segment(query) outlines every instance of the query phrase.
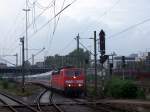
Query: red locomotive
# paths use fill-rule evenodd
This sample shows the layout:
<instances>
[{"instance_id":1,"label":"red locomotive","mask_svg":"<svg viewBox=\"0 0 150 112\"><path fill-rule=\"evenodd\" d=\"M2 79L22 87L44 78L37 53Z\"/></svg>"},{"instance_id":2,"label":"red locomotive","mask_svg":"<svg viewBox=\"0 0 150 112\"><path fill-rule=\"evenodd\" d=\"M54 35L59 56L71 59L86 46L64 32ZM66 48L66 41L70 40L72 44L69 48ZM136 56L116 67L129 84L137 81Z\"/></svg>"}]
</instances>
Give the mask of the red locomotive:
<instances>
[{"instance_id":1,"label":"red locomotive","mask_svg":"<svg viewBox=\"0 0 150 112\"><path fill-rule=\"evenodd\" d=\"M79 94L83 93L84 89L85 78L85 74L84 74L83 70L75 67L70 67L71 66L67 67L64 67L62 68L58 71L53 72L51 78L51 84L52 88L62 91L65 93L69 93L73 94L71 93Z\"/></svg>"}]
</instances>

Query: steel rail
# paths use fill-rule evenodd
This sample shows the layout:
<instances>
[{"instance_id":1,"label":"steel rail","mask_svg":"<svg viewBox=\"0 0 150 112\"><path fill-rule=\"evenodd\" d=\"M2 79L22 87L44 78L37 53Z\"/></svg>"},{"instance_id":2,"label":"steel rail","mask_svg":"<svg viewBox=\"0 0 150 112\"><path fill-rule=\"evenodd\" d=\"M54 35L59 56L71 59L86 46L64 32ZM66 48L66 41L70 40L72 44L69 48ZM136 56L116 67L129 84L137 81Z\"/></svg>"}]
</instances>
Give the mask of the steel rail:
<instances>
[{"instance_id":1,"label":"steel rail","mask_svg":"<svg viewBox=\"0 0 150 112\"><path fill-rule=\"evenodd\" d=\"M55 109L59 112L66 112L60 108L53 100L52 96L50 94L49 99L49 103L52 104ZM53 94L52 92L51 94Z\"/></svg>"},{"instance_id":2,"label":"steel rail","mask_svg":"<svg viewBox=\"0 0 150 112\"><path fill-rule=\"evenodd\" d=\"M1 91L0 90L0 94L16 102L25 106L29 109L34 112L41 112L39 111L34 108L33 108L27 104L23 102L12 97L6 94Z\"/></svg>"},{"instance_id":3,"label":"steel rail","mask_svg":"<svg viewBox=\"0 0 150 112\"><path fill-rule=\"evenodd\" d=\"M37 95L36 101L37 107L39 111L42 111L40 101L42 97L48 90L46 89L40 93L38 97Z\"/></svg>"},{"instance_id":4,"label":"steel rail","mask_svg":"<svg viewBox=\"0 0 150 112\"><path fill-rule=\"evenodd\" d=\"M52 101L53 106L55 107L58 112L66 112L63 110L56 104Z\"/></svg>"},{"instance_id":5,"label":"steel rail","mask_svg":"<svg viewBox=\"0 0 150 112\"><path fill-rule=\"evenodd\" d=\"M3 100L0 98L0 102L1 102L5 105L13 112L19 112L11 106Z\"/></svg>"},{"instance_id":6,"label":"steel rail","mask_svg":"<svg viewBox=\"0 0 150 112\"><path fill-rule=\"evenodd\" d=\"M93 106L96 106L97 103L93 103L93 105L86 103L85 107L86 106L92 108L94 108L96 111L98 109L99 111L99 109L106 112L111 112L113 111L109 109L104 107L105 106L99 106L98 108ZM82 103L83 102L76 99L72 98L73 101Z\"/></svg>"},{"instance_id":7,"label":"steel rail","mask_svg":"<svg viewBox=\"0 0 150 112\"><path fill-rule=\"evenodd\" d=\"M124 109L119 108L111 106L111 105L99 102L93 102L85 103L76 99L74 99L72 98L73 101L80 103L82 103L86 106L91 107L89 108L99 109L106 112L112 112L112 110L123 111L128 112L132 112L132 109L131 111ZM95 107L93 107L97 105L101 105L102 106ZM135 112L137 112L136 110Z\"/></svg>"}]
</instances>

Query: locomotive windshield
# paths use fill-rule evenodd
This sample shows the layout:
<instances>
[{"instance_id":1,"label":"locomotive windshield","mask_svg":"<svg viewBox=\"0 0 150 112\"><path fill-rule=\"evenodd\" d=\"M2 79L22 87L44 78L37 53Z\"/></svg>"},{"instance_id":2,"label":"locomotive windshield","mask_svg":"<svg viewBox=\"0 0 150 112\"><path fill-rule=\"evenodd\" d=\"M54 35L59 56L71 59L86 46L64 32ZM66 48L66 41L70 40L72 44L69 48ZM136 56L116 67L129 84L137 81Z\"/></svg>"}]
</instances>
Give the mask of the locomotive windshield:
<instances>
[{"instance_id":1,"label":"locomotive windshield","mask_svg":"<svg viewBox=\"0 0 150 112\"><path fill-rule=\"evenodd\" d=\"M68 70L70 71L66 71L66 76L80 76L82 72L79 70Z\"/></svg>"}]
</instances>

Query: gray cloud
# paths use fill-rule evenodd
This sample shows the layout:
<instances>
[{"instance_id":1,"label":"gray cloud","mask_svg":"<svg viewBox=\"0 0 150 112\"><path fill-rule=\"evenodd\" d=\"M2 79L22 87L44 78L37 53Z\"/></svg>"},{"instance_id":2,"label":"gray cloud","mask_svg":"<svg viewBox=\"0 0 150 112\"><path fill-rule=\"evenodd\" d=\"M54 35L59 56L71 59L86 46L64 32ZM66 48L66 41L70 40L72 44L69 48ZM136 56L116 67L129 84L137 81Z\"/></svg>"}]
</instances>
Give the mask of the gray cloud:
<instances>
[{"instance_id":1,"label":"gray cloud","mask_svg":"<svg viewBox=\"0 0 150 112\"><path fill-rule=\"evenodd\" d=\"M117 0L111 0L107 1L103 0L89 0L87 3L87 0L79 0L69 8L63 12L55 34L53 38L52 45L50 45L51 35L53 31L53 22L42 30L33 37L28 36L31 38L29 43L31 48L42 48L44 45L47 49L47 53L48 52L53 55L57 53L58 54L64 54L69 52L73 49L76 48L76 44L75 39L69 47L65 52L61 52L64 47L74 38L75 38L78 33L80 33L80 36L84 38L93 36L93 32L95 29L98 33L103 28L106 33L106 38L121 31L126 28L132 25L142 21L147 18L150 18L149 12L150 8L149 6L150 2L149 0L122 0L117 4L110 10L111 7L115 4ZM0 13L0 46L1 50L0 52L2 55L2 48L15 48L19 43L19 35L24 29L25 20L24 19L24 12L21 10L24 6L22 1L18 0L10 1L0 2L3 6L1 4ZM119 35L111 39L107 39L106 44L107 42L107 52L109 53L114 51L119 54L126 55L134 52L143 51L148 48L150 48L149 42L150 40L149 36L150 32L149 30L150 22L146 23L126 32L122 33ZM37 27L43 24L50 19L50 15L52 18L52 10L48 12L44 15L36 22ZM9 30L14 23L15 18L20 10L19 18L11 33ZM93 50L93 42L90 40L81 40L84 45L87 46L92 45ZM11 50L5 51L5 54L19 52L19 46L15 51ZM45 54L41 54L38 58L42 57ZM31 27L30 33L34 31ZM29 54L35 53L35 51ZM31 20L31 16L29 19ZM38 14L39 12L35 13ZM39 11L41 10L36 10Z\"/></svg>"}]
</instances>

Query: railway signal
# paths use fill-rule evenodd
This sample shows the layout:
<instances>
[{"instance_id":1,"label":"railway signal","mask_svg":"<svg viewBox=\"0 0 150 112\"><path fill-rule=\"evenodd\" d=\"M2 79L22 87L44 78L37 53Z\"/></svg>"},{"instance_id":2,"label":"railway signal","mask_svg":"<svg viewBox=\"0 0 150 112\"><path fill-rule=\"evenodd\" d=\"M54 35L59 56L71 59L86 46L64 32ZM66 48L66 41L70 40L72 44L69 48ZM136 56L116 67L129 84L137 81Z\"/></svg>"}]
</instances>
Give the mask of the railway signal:
<instances>
[{"instance_id":1,"label":"railway signal","mask_svg":"<svg viewBox=\"0 0 150 112\"><path fill-rule=\"evenodd\" d=\"M113 70L112 72L113 67L113 63L110 63L109 66L110 70L109 70L111 77L112 75Z\"/></svg>"},{"instance_id":2,"label":"railway signal","mask_svg":"<svg viewBox=\"0 0 150 112\"><path fill-rule=\"evenodd\" d=\"M101 55L100 58L100 63L103 64L109 57L109 55Z\"/></svg>"},{"instance_id":3,"label":"railway signal","mask_svg":"<svg viewBox=\"0 0 150 112\"><path fill-rule=\"evenodd\" d=\"M102 29L99 34L100 46L100 51L101 55L104 55L105 53L105 33Z\"/></svg>"},{"instance_id":4,"label":"railway signal","mask_svg":"<svg viewBox=\"0 0 150 112\"><path fill-rule=\"evenodd\" d=\"M104 70L103 66L104 62L110 57L107 55L105 55L105 33L102 29L99 34L99 39L100 43L99 47L100 45L100 51L101 55L100 58L100 62L102 66L102 75L101 73L102 77L102 86L101 87L103 88L101 88L103 92L104 88L104 79L103 70Z\"/></svg>"},{"instance_id":5,"label":"railway signal","mask_svg":"<svg viewBox=\"0 0 150 112\"><path fill-rule=\"evenodd\" d=\"M100 58L100 62L103 66L103 63L110 57L107 55L105 55L105 33L102 29L99 34L100 46L100 51L101 55Z\"/></svg>"},{"instance_id":6,"label":"railway signal","mask_svg":"<svg viewBox=\"0 0 150 112\"><path fill-rule=\"evenodd\" d=\"M126 62L125 61L125 56L122 56L122 68L125 68L126 63L125 65Z\"/></svg>"}]
</instances>

